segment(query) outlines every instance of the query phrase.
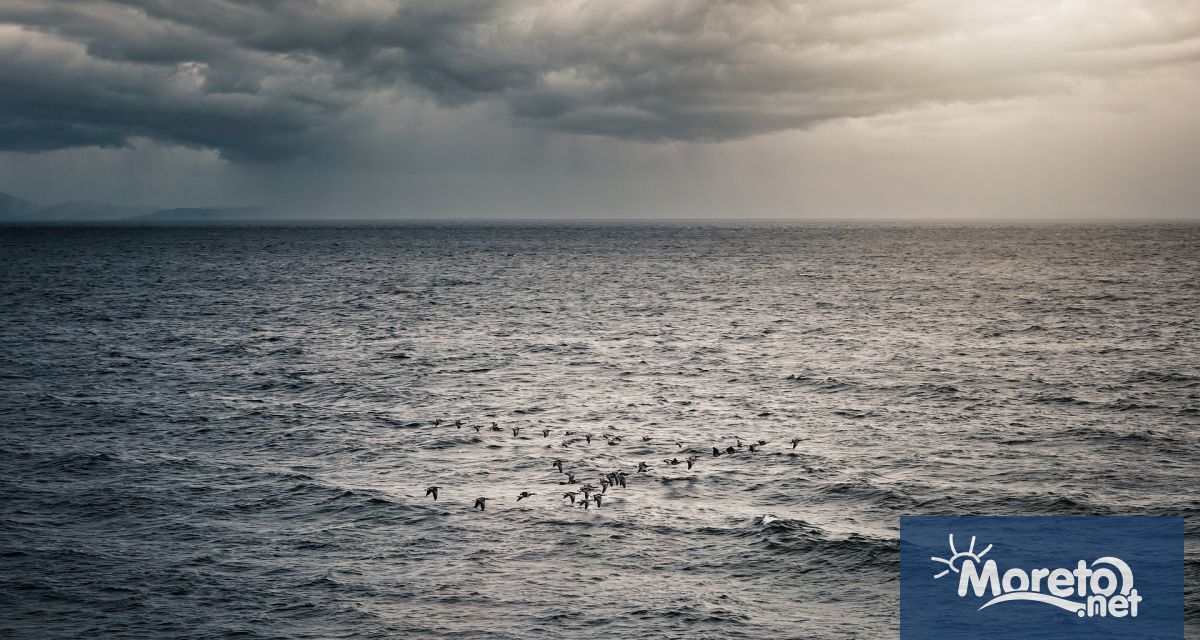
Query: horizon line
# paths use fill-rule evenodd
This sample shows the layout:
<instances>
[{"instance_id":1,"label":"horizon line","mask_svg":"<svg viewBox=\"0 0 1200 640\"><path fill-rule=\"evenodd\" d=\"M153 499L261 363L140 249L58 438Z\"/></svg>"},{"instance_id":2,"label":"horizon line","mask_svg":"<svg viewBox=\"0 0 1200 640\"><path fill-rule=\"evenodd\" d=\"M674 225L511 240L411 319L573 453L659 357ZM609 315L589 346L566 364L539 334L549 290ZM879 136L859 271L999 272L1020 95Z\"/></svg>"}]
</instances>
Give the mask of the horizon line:
<instances>
[{"instance_id":1,"label":"horizon line","mask_svg":"<svg viewBox=\"0 0 1200 640\"><path fill-rule=\"evenodd\" d=\"M11 227L123 227L202 226L359 226L488 224L505 225L535 224L544 225L671 225L675 224L752 225L834 225L909 226L913 225L972 226L1001 225L1042 226L1099 226L1200 225L1200 217L1127 218L1109 217L1087 219L1067 217L1043 218L1021 217L940 218L934 217L856 218L813 217L809 218L793 217L583 217L577 218L555 217L482 217L447 216L443 217L372 217L350 218L321 217L265 218L238 220L157 220L135 219L101 220L40 220L22 219L0 220L0 226Z\"/></svg>"}]
</instances>

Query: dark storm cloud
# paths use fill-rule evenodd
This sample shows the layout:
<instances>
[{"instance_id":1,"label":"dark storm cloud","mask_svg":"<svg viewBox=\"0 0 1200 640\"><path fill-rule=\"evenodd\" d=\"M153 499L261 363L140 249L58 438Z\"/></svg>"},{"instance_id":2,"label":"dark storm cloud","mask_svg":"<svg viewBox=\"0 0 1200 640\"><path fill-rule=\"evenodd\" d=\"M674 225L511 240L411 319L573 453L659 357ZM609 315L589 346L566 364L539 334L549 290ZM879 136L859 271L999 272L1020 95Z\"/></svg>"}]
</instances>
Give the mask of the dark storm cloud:
<instances>
[{"instance_id":1,"label":"dark storm cloud","mask_svg":"<svg viewBox=\"0 0 1200 640\"><path fill-rule=\"evenodd\" d=\"M881 0L785 2L632 0L628 2L513 2L505 0L442 0L416 3L381 0L133 1L129 2L8 0L0 8L0 150L34 151L83 146L123 146L136 137L217 150L229 159L264 161L322 154L366 137L402 98L423 97L447 108L481 102L503 104L518 123L548 130L644 141L722 141L844 118L882 114L930 103L987 101L1064 90L1074 82L1197 59L1198 12L1189 2L1097 0L1105 11L1071 13L1072 6L1041 2L1000 3L990 8L939 0Z\"/></svg>"}]
</instances>

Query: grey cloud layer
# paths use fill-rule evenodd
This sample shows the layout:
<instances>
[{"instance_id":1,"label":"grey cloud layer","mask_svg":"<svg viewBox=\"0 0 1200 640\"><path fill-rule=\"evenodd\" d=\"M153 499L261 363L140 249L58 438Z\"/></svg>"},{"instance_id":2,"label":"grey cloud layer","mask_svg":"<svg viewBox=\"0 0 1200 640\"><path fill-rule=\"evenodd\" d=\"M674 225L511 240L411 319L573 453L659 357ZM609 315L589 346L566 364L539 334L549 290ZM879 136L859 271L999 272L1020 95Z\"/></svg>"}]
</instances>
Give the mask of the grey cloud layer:
<instances>
[{"instance_id":1,"label":"grey cloud layer","mask_svg":"<svg viewBox=\"0 0 1200 640\"><path fill-rule=\"evenodd\" d=\"M642 141L721 141L843 118L876 115L934 102L985 101L1063 90L1079 79L1099 79L1133 70L1191 62L1200 57L1200 8L1193 1L1097 0L1081 11L1078 3L1033 2L969 3L947 0L822 0L803 2L629 0L625 2L450 0L405 3L386 0L129 1L0 0L0 150L34 151L85 146L120 146L137 137L216 150L229 159L262 161L319 155L356 137L370 138L370 129L404 98L425 97L446 108L481 102L503 104L516 122L548 130Z\"/></svg>"}]
</instances>

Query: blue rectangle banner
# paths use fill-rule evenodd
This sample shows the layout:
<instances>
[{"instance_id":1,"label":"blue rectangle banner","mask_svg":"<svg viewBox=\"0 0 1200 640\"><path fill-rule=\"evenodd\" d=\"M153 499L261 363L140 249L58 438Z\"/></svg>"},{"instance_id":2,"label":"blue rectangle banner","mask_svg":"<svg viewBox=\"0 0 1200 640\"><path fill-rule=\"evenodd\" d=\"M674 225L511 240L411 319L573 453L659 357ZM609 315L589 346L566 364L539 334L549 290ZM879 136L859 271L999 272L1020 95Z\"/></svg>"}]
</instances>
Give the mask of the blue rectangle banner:
<instances>
[{"instance_id":1,"label":"blue rectangle banner","mask_svg":"<svg viewBox=\"0 0 1200 640\"><path fill-rule=\"evenodd\" d=\"M900 525L901 640L932 640L986 637L1013 639L1055 638L1183 639L1184 629L1184 519L1177 516L902 516Z\"/></svg>"}]
</instances>

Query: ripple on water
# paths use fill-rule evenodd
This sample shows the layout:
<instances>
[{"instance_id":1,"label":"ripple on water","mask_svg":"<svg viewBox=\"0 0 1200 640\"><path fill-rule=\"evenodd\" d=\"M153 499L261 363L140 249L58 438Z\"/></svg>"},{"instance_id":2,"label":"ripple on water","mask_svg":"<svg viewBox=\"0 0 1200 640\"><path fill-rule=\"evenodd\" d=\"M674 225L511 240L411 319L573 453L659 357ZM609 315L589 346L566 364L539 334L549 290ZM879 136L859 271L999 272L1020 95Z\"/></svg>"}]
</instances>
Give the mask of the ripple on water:
<instances>
[{"instance_id":1,"label":"ripple on water","mask_svg":"<svg viewBox=\"0 0 1200 640\"><path fill-rule=\"evenodd\" d=\"M961 227L654 225L405 225L396 227L5 229L0 242L0 569L5 629L19 636L586 638L598 637L848 638L896 636L897 516L907 513L1198 513L1193 477L1200 466L1199 235L1194 227ZM584 483L619 468L629 473L627 489L609 488L601 508L582 509L563 500L556 457ZM1195 517L1187 518L1187 581L1200 580ZM714 457L738 436L763 448ZM1187 594L1187 624L1200 623L1196 588ZM661 462L699 456L693 469ZM492 498L485 512L470 509L478 495ZM423 494L429 484L443 487L437 502Z\"/></svg>"}]
</instances>

